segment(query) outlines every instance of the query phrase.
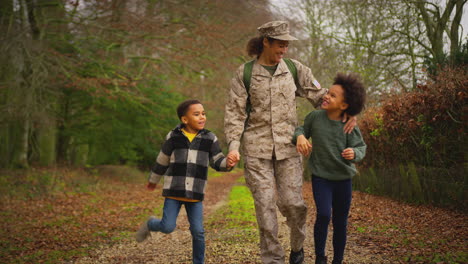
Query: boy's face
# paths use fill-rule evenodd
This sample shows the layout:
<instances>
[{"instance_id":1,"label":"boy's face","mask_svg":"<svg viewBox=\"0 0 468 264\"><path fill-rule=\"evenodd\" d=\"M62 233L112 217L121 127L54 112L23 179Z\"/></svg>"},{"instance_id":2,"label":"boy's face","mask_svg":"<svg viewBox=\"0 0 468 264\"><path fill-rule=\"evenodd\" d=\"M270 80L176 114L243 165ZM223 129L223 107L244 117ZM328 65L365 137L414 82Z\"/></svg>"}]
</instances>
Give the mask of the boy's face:
<instances>
[{"instance_id":1,"label":"boy's face","mask_svg":"<svg viewBox=\"0 0 468 264\"><path fill-rule=\"evenodd\" d=\"M190 133L196 133L204 128L206 120L206 116L203 105L199 104L194 104L189 106L187 113L183 116L181 118L182 122L185 124L185 129Z\"/></svg>"},{"instance_id":2,"label":"boy's face","mask_svg":"<svg viewBox=\"0 0 468 264\"><path fill-rule=\"evenodd\" d=\"M271 64L278 64L286 53L287 53L288 49L289 42L288 41L278 40L274 40L271 44L266 37L263 41L265 55L267 55L267 58Z\"/></svg>"},{"instance_id":3,"label":"boy's face","mask_svg":"<svg viewBox=\"0 0 468 264\"><path fill-rule=\"evenodd\" d=\"M343 111L347 109L348 105L345 101L344 95L344 91L341 85L332 85L328 91L328 93L324 95L322 105L321 103L321 108L326 110L328 111L332 111L336 110Z\"/></svg>"}]
</instances>

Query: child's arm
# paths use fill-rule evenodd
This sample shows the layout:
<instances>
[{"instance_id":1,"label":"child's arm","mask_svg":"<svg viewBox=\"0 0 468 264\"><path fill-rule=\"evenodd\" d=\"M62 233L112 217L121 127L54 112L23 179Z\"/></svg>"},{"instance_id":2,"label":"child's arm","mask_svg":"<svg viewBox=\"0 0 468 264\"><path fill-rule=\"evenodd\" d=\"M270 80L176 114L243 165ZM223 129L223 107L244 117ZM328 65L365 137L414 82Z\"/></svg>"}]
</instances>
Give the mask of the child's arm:
<instances>
[{"instance_id":1,"label":"child's arm","mask_svg":"<svg viewBox=\"0 0 468 264\"><path fill-rule=\"evenodd\" d=\"M313 116L310 112L306 117L304 121L304 126L300 126L296 128L293 139L293 142L296 146L297 151L303 155L305 156L309 155L312 149L312 146L308 139L309 139L311 135L310 134L312 123Z\"/></svg>"},{"instance_id":2,"label":"child's arm","mask_svg":"<svg viewBox=\"0 0 468 264\"><path fill-rule=\"evenodd\" d=\"M226 158L221 149L219 145L219 143L217 138L214 134L214 139L211 148L209 156L210 156L210 166L217 171L231 171L233 166L228 166L230 165L234 165L230 161L228 165L228 158ZM232 161L235 159L232 157L230 157L230 160Z\"/></svg>"},{"instance_id":3,"label":"child's arm","mask_svg":"<svg viewBox=\"0 0 468 264\"><path fill-rule=\"evenodd\" d=\"M304 135L299 135L297 138L296 148L298 152L305 156L308 156L310 153L312 149L312 145Z\"/></svg>"},{"instance_id":4,"label":"child's arm","mask_svg":"<svg viewBox=\"0 0 468 264\"><path fill-rule=\"evenodd\" d=\"M366 147L367 147L362 137L362 135L358 127L355 127L351 134L347 135L348 137L348 144L347 148L343 150L341 154L343 158L352 162L359 162L364 158L366 151Z\"/></svg>"},{"instance_id":5,"label":"child's arm","mask_svg":"<svg viewBox=\"0 0 468 264\"><path fill-rule=\"evenodd\" d=\"M164 174L168 168L170 163L170 157L172 153L172 143L169 139L171 133L169 133L166 138L157 157L155 164L151 170L148 180L147 189L150 190L154 190Z\"/></svg>"}]
</instances>

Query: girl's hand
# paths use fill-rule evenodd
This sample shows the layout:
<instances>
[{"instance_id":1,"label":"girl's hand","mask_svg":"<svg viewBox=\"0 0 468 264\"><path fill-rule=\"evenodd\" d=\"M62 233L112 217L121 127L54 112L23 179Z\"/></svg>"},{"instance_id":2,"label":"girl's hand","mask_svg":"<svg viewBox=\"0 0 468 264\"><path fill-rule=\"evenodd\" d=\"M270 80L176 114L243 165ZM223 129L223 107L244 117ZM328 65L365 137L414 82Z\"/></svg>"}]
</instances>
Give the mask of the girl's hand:
<instances>
[{"instance_id":1,"label":"girl's hand","mask_svg":"<svg viewBox=\"0 0 468 264\"><path fill-rule=\"evenodd\" d=\"M298 152L305 156L308 156L310 153L312 149L312 146L310 142L306 139L304 135L299 135L297 138L296 148Z\"/></svg>"},{"instance_id":2,"label":"girl's hand","mask_svg":"<svg viewBox=\"0 0 468 264\"><path fill-rule=\"evenodd\" d=\"M345 133L350 134L353 130L354 128L357 124L357 117L355 116L350 116L345 113L343 118L342 122L346 122L346 123L343 129Z\"/></svg>"},{"instance_id":3,"label":"girl's hand","mask_svg":"<svg viewBox=\"0 0 468 264\"><path fill-rule=\"evenodd\" d=\"M151 191L155 190L157 184L153 183L151 183L149 182L146 187L147 189Z\"/></svg>"},{"instance_id":4,"label":"girl's hand","mask_svg":"<svg viewBox=\"0 0 468 264\"><path fill-rule=\"evenodd\" d=\"M349 160L353 160L355 158L355 154L353 149L351 148L346 148L341 154L344 159Z\"/></svg>"}]
</instances>

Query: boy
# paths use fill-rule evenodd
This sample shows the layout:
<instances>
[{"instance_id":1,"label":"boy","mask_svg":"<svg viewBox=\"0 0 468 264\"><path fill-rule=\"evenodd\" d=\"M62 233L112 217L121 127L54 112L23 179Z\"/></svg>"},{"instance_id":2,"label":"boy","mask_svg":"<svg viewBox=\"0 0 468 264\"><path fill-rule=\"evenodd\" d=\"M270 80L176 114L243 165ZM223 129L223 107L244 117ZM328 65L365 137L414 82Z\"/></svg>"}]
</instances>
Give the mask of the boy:
<instances>
[{"instance_id":1,"label":"boy","mask_svg":"<svg viewBox=\"0 0 468 264\"><path fill-rule=\"evenodd\" d=\"M329 222L332 215L333 229L333 245L334 253L333 264L342 263L346 240L347 221L351 202L352 188L351 178L357 173L354 163L362 160L365 155L366 147L358 126L349 134L343 133L342 117L345 113L350 116L354 116L360 113L364 106L366 96L364 87L357 76L353 74L337 74L333 84L323 99L321 109L309 113L305 119L303 127L296 128L293 142L297 141L296 147L298 152L306 156L312 151L311 155L308 161L308 166L312 174L313 195L317 210L317 214L314 229L316 264L326 264L325 247ZM312 137L313 150L308 138Z\"/></svg>"},{"instance_id":2,"label":"boy","mask_svg":"<svg viewBox=\"0 0 468 264\"><path fill-rule=\"evenodd\" d=\"M188 100L181 103L176 110L181 123L176 128L169 132L158 156L155 165L152 169L147 188L153 191L163 175L164 176L163 195L165 199L162 219L158 219L152 216L142 224L136 234L136 242L142 242L150 236L150 231L157 231L170 234L176 227L176 220L181 207L185 205L192 237L193 263L204 263L205 245L203 222L203 207L202 203L207 179L208 164L217 171L228 171L237 163L225 157L221 151L217 138L213 133L205 129L206 115L202 104L197 100Z\"/></svg>"}]
</instances>

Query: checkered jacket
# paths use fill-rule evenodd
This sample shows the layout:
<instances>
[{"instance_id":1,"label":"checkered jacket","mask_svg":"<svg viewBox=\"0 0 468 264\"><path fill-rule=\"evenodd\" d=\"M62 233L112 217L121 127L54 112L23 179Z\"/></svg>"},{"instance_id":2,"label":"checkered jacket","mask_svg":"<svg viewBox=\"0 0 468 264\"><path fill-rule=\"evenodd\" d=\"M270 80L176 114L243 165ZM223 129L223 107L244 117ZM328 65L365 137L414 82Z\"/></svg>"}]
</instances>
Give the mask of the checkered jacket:
<instances>
[{"instance_id":1,"label":"checkered jacket","mask_svg":"<svg viewBox=\"0 0 468 264\"><path fill-rule=\"evenodd\" d=\"M191 143L186 136L181 132L182 125L178 125L175 129L169 132L158 156L157 155L156 163L151 170L149 182L157 184L164 175L163 196L182 197L197 200L203 200L207 179L208 165L218 171L229 171L226 167L226 158L220 148L217 137L213 133L206 129L200 130Z\"/></svg>"}]
</instances>

